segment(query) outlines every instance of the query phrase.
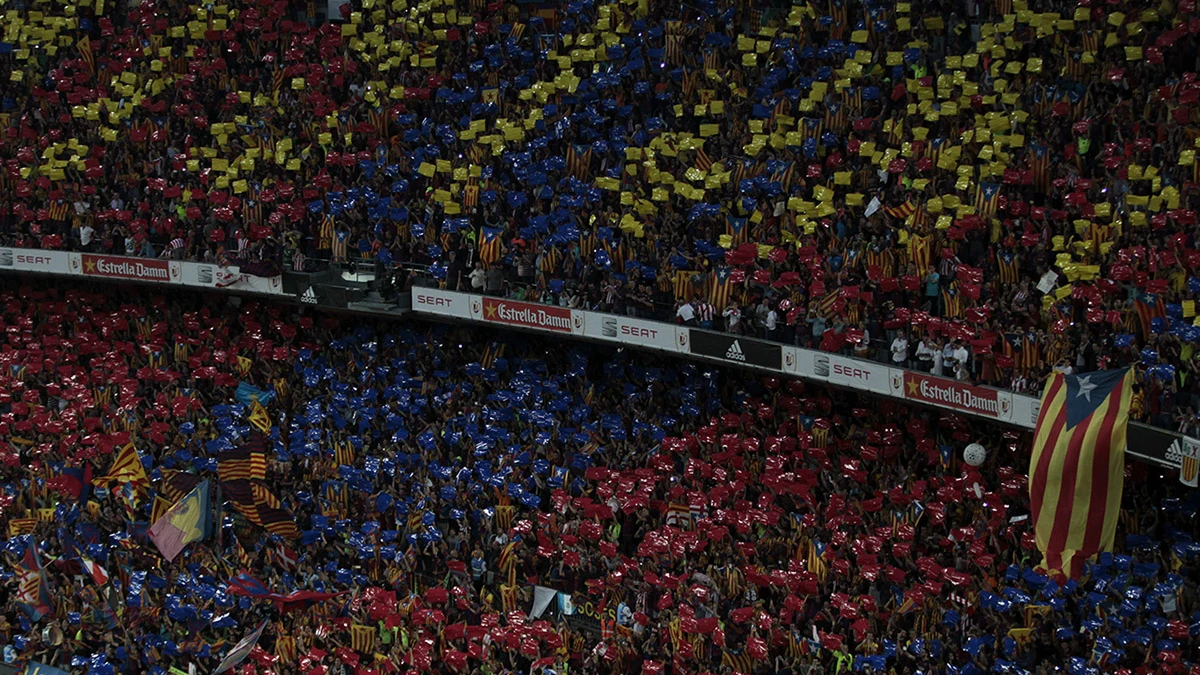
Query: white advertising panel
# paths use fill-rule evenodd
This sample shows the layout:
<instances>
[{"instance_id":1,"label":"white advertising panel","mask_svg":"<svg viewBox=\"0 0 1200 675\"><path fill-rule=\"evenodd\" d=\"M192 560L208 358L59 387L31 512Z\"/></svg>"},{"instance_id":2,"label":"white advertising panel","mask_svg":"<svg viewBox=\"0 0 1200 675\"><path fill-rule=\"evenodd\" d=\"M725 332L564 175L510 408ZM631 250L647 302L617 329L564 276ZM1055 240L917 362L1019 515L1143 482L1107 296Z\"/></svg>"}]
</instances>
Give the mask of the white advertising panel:
<instances>
[{"instance_id":1,"label":"white advertising panel","mask_svg":"<svg viewBox=\"0 0 1200 675\"><path fill-rule=\"evenodd\" d=\"M1036 425L1038 416L1040 412L1041 400L1037 397L1019 394L1013 394L1012 399L1013 411L1011 420L1013 423L1023 427L1033 429Z\"/></svg>"},{"instance_id":2,"label":"white advertising panel","mask_svg":"<svg viewBox=\"0 0 1200 675\"><path fill-rule=\"evenodd\" d=\"M671 324L634 318L630 317L592 312L582 312L583 318L584 336L624 345L671 351L677 351L677 342L676 327Z\"/></svg>"},{"instance_id":3,"label":"white advertising panel","mask_svg":"<svg viewBox=\"0 0 1200 675\"><path fill-rule=\"evenodd\" d=\"M185 262L173 262L172 265L179 268L179 281L182 285L266 294L283 294L282 276L265 277L243 274L238 266L221 266L212 264Z\"/></svg>"},{"instance_id":4,"label":"white advertising panel","mask_svg":"<svg viewBox=\"0 0 1200 675\"><path fill-rule=\"evenodd\" d=\"M812 367L814 378L825 379L834 384L860 390L886 394L891 394L890 373L891 369L884 365L872 362L853 359L839 355L818 352L813 355Z\"/></svg>"},{"instance_id":5,"label":"white advertising panel","mask_svg":"<svg viewBox=\"0 0 1200 675\"><path fill-rule=\"evenodd\" d=\"M56 274L71 274L69 252L58 251L10 248L0 248L0 271L8 270Z\"/></svg>"},{"instance_id":6,"label":"white advertising panel","mask_svg":"<svg viewBox=\"0 0 1200 675\"><path fill-rule=\"evenodd\" d=\"M412 291L412 304L413 310L422 313L466 319L471 318L470 303L471 296L467 294L433 288L414 287Z\"/></svg>"}]
</instances>

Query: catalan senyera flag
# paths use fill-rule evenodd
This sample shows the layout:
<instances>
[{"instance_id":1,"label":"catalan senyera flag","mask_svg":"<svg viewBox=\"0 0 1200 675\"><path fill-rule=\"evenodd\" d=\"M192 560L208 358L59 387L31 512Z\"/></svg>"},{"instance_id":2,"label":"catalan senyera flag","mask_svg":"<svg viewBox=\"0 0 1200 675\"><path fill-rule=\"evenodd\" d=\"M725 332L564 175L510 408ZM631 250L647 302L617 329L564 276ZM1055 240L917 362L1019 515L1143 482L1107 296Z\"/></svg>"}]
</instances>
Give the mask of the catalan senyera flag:
<instances>
[{"instance_id":1,"label":"catalan senyera flag","mask_svg":"<svg viewBox=\"0 0 1200 675\"><path fill-rule=\"evenodd\" d=\"M173 504L173 502L157 494L154 498L150 520L152 525L156 522L170 509Z\"/></svg>"},{"instance_id":2,"label":"catalan senyera flag","mask_svg":"<svg viewBox=\"0 0 1200 675\"><path fill-rule=\"evenodd\" d=\"M1032 513L1037 545L1044 555L1043 567L1074 579L1081 575L1085 560L1103 551L1111 550L1118 521L1122 494L1126 435L1134 376L1131 368L1074 375L1052 374L1044 389L1035 435L1029 474Z\"/></svg>"},{"instance_id":3,"label":"catalan senyera flag","mask_svg":"<svg viewBox=\"0 0 1200 675\"><path fill-rule=\"evenodd\" d=\"M754 661L746 652L736 653L722 648L722 666L727 667L736 672L747 673L753 672L754 668Z\"/></svg>"},{"instance_id":4,"label":"catalan senyera flag","mask_svg":"<svg viewBox=\"0 0 1200 675\"><path fill-rule=\"evenodd\" d=\"M1200 487L1200 443L1188 438L1183 438L1183 449L1181 458L1180 479L1181 483L1190 487Z\"/></svg>"},{"instance_id":5,"label":"catalan senyera flag","mask_svg":"<svg viewBox=\"0 0 1200 675\"><path fill-rule=\"evenodd\" d=\"M910 215L916 211L916 205L910 198L902 204L894 206L887 206L883 207L884 212L891 216L902 220L907 219Z\"/></svg>"},{"instance_id":6,"label":"catalan senyera flag","mask_svg":"<svg viewBox=\"0 0 1200 675\"><path fill-rule=\"evenodd\" d=\"M247 552L238 539L234 538L234 547L236 562L244 569L251 569L254 564L254 557Z\"/></svg>"},{"instance_id":7,"label":"catalan senyera flag","mask_svg":"<svg viewBox=\"0 0 1200 675\"><path fill-rule=\"evenodd\" d=\"M134 445L130 443L123 447L116 456L107 474L95 480L96 484L108 486L114 483L131 483L139 490L148 487L149 481L139 454Z\"/></svg>"}]
</instances>

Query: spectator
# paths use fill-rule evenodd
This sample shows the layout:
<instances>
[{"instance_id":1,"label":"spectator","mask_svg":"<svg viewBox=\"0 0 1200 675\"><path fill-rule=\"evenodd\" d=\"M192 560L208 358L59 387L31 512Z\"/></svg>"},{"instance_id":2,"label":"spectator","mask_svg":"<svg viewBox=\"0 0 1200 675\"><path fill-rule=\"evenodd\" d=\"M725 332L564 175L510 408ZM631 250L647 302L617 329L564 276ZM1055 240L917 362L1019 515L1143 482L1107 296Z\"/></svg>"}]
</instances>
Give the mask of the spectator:
<instances>
[{"instance_id":1,"label":"spectator","mask_svg":"<svg viewBox=\"0 0 1200 675\"><path fill-rule=\"evenodd\" d=\"M766 298L762 298L759 303L755 306L754 322L757 333L759 337L766 337L767 323L770 312L770 308Z\"/></svg>"},{"instance_id":2,"label":"spectator","mask_svg":"<svg viewBox=\"0 0 1200 675\"><path fill-rule=\"evenodd\" d=\"M907 367L908 363L908 355L909 345L907 337L904 333L899 333L893 340L890 347L891 357L892 362L897 365Z\"/></svg>"},{"instance_id":3,"label":"spectator","mask_svg":"<svg viewBox=\"0 0 1200 675\"><path fill-rule=\"evenodd\" d=\"M932 336L926 335L920 341L916 351L916 363L917 369L926 372L933 372L934 359L935 353L940 353L940 348L937 346L936 341Z\"/></svg>"},{"instance_id":4,"label":"spectator","mask_svg":"<svg viewBox=\"0 0 1200 675\"><path fill-rule=\"evenodd\" d=\"M935 376L942 376L947 367L953 369L953 350L951 345L939 339L934 341L933 347L932 374Z\"/></svg>"},{"instance_id":5,"label":"spectator","mask_svg":"<svg viewBox=\"0 0 1200 675\"><path fill-rule=\"evenodd\" d=\"M91 252L93 249L93 241L95 234L95 230L89 222L85 222L79 229L79 234L81 249L86 252Z\"/></svg>"},{"instance_id":6,"label":"spectator","mask_svg":"<svg viewBox=\"0 0 1200 675\"><path fill-rule=\"evenodd\" d=\"M819 312L815 303L811 303L808 308L805 321L810 325L811 337L808 346L815 348L821 343L825 334L827 325L827 320L825 316Z\"/></svg>"},{"instance_id":7,"label":"spectator","mask_svg":"<svg viewBox=\"0 0 1200 675\"><path fill-rule=\"evenodd\" d=\"M685 326L693 327L697 325L695 310L692 302L678 301L676 311L677 322Z\"/></svg>"},{"instance_id":8,"label":"spectator","mask_svg":"<svg viewBox=\"0 0 1200 675\"><path fill-rule=\"evenodd\" d=\"M712 330L714 324L713 321L715 310L714 306L702 297L698 296L693 305L700 329Z\"/></svg>"},{"instance_id":9,"label":"spectator","mask_svg":"<svg viewBox=\"0 0 1200 675\"><path fill-rule=\"evenodd\" d=\"M458 251L450 251L448 255L447 272L448 286L454 290L465 290L464 277L466 276L465 269L465 261L458 257Z\"/></svg>"},{"instance_id":10,"label":"spectator","mask_svg":"<svg viewBox=\"0 0 1200 675\"><path fill-rule=\"evenodd\" d=\"M853 344L853 352L855 357L863 359L868 359L871 355L870 351L871 347L871 336L868 329L864 328L857 332L860 332Z\"/></svg>"},{"instance_id":11,"label":"spectator","mask_svg":"<svg viewBox=\"0 0 1200 675\"><path fill-rule=\"evenodd\" d=\"M498 266L493 264L488 266L485 273L486 281L486 292L490 295L496 296L501 295L503 287L503 270Z\"/></svg>"},{"instance_id":12,"label":"spectator","mask_svg":"<svg viewBox=\"0 0 1200 675\"><path fill-rule=\"evenodd\" d=\"M472 292L480 294L484 293L485 289L486 273L481 262L476 261L474 267L469 276Z\"/></svg>"},{"instance_id":13,"label":"spectator","mask_svg":"<svg viewBox=\"0 0 1200 675\"><path fill-rule=\"evenodd\" d=\"M737 335L742 333L742 317L740 307L736 302L730 301L722 313L724 318L725 328L725 332Z\"/></svg>"}]
</instances>

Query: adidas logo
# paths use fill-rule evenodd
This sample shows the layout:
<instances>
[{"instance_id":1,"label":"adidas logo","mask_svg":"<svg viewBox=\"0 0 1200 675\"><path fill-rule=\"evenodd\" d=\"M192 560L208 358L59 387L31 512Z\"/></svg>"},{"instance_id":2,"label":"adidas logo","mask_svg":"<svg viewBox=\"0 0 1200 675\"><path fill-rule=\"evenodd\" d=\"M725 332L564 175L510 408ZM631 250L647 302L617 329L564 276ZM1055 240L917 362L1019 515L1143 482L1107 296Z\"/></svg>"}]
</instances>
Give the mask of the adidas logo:
<instances>
[{"instance_id":1,"label":"adidas logo","mask_svg":"<svg viewBox=\"0 0 1200 675\"><path fill-rule=\"evenodd\" d=\"M301 302L304 304L318 304L318 300L314 288L310 286L301 296Z\"/></svg>"},{"instance_id":2,"label":"adidas logo","mask_svg":"<svg viewBox=\"0 0 1200 675\"><path fill-rule=\"evenodd\" d=\"M746 358L738 340L735 340L726 352L725 357L726 359L744 362Z\"/></svg>"},{"instance_id":3,"label":"adidas logo","mask_svg":"<svg viewBox=\"0 0 1200 675\"><path fill-rule=\"evenodd\" d=\"M1181 440L1177 438L1175 438L1167 449L1165 457L1167 462L1176 465L1181 463L1183 458L1183 446Z\"/></svg>"}]
</instances>

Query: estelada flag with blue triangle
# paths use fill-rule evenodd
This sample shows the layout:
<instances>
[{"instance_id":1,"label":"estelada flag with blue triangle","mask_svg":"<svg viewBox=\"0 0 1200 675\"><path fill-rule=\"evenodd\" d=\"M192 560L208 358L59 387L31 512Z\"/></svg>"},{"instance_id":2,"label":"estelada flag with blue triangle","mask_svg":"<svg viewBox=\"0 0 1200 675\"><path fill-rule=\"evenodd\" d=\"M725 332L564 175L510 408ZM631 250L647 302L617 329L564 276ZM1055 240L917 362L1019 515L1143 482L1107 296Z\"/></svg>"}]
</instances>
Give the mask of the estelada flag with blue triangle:
<instances>
[{"instance_id":1,"label":"estelada flag with blue triangle","mask_svg":"<svg viewBox=\"0 0 1200 675\"><path fill-rule=\"evenodd\" d=\"M1123 487L1125 446L1134 377L1132 369L1125 368L1077 375L1052 374L1045 385L1035 432L1029 475L1032 514L1037 546L1044 554L1043 567L1057 576L1079 578L1085 561L1098 553L1111 550L1119 517Z\"/></svg>"},{"instance_id":2,"label":"estelada flag with blue triangle","mask_svg":"<svg viewBox=\"0 0 1200 675\"><path fill-rule=\"evenodd\" d=\"M270 433L271 423L270 417L265 408L259 401L256 400L251 403L250 410L249 421L258 429L263 433Z\"/></svg>"}]
</instances>

